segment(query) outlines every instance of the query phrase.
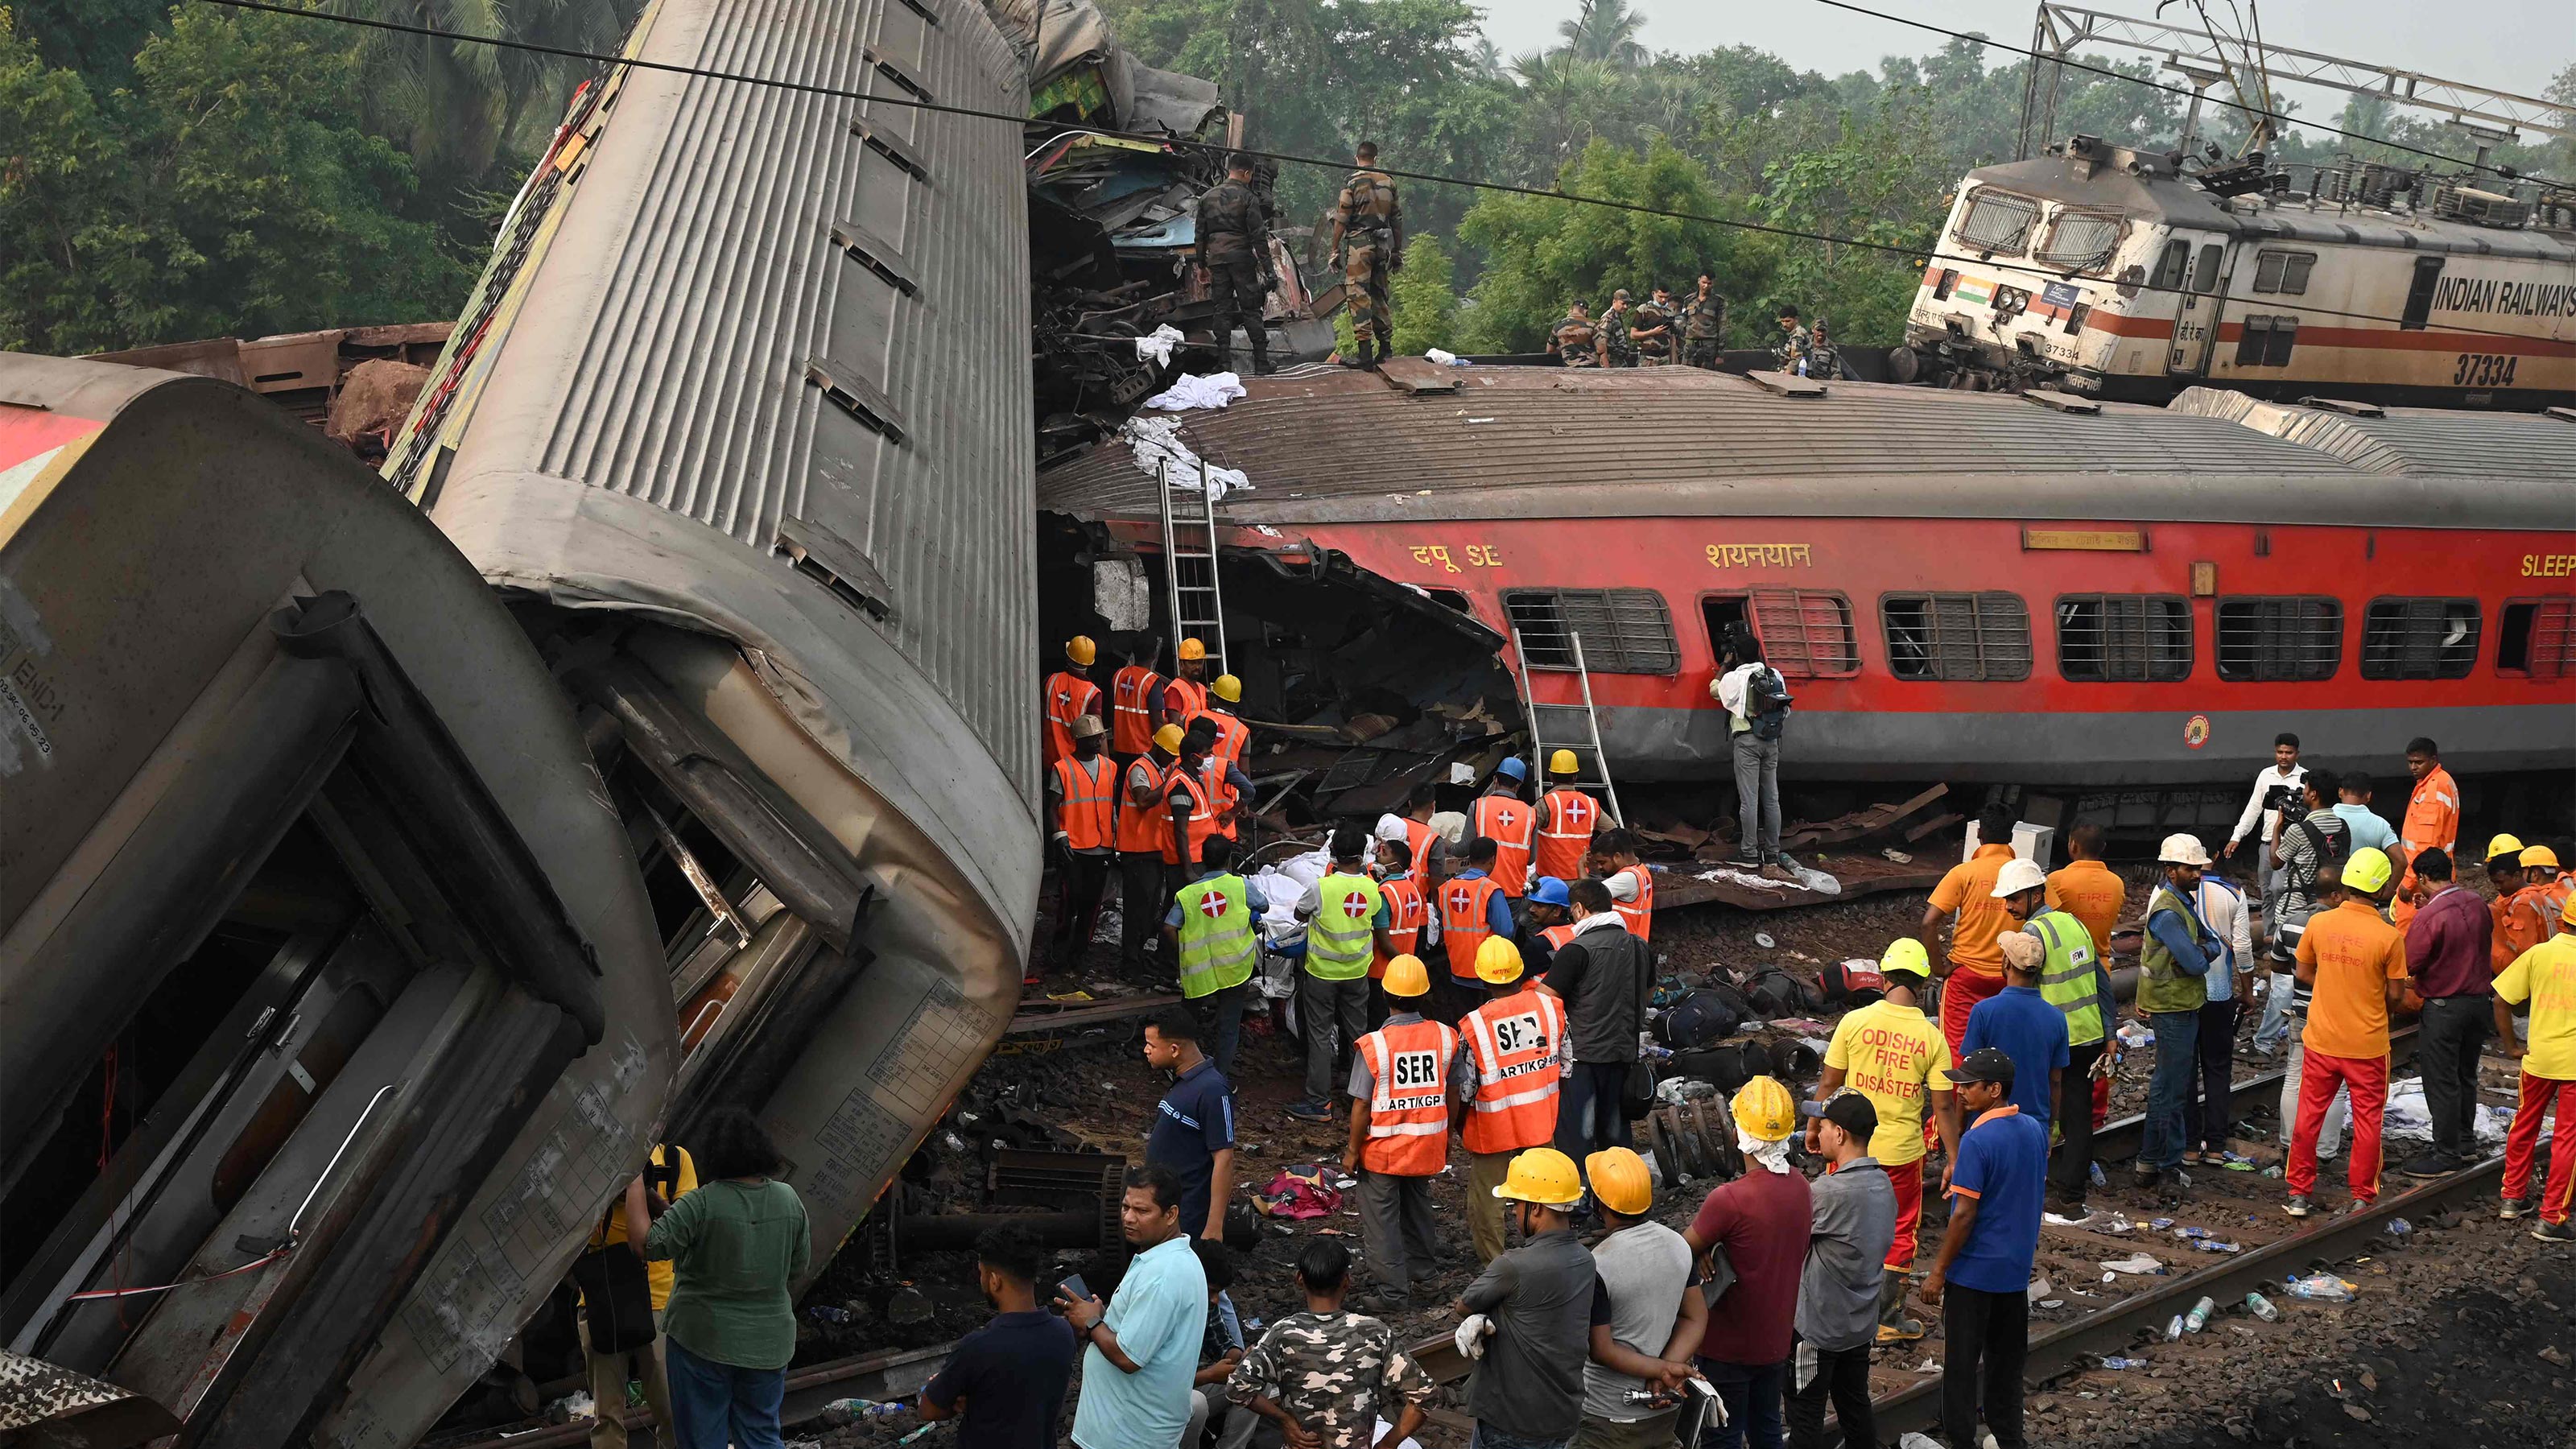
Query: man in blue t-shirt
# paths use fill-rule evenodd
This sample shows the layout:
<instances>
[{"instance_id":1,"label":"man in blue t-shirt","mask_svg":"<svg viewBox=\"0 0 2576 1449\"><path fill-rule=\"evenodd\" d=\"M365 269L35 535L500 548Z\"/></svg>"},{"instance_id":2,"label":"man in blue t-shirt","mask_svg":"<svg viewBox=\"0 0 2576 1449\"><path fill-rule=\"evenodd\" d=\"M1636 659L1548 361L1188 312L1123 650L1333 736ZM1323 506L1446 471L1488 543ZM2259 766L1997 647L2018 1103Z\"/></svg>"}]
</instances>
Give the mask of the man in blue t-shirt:
<instances>
[{"instance_id":1,"label":"man in blue t-shirt","mask_svg":"<svg viewBox=\"0 0 2576 1449\"><path fill-rule=\"evenodd\" d=\"M1973 1125L1962 1138L1946 1189L1953 1200L1951 1217L1934 1264L1919 1291L1924 1302L1944 1308L1944 1429L1953 1449L1976 1445L1980 1401L1997 1449L2025 1449L2023 1373L2027 1356L2028 1286L2039 1233L2048 1145L2048 1130L2008 1102L2014 1088L2015 1064L2003 1051L1990 1047L1969 1053L1948 1075Z\"/></svg>"},{"instance_id":2,"label":"man in blue t-shirt","mask_svg":"<svg viewBox=\"0 0 2576 1449\"><path fill-rule=\"evenodd\" d=\"M1222 1241L1223 1214L1233 1188L1235 1147L1230 1084L1200 1048L1198 1018L1184 1006L1172 1005L1150 1018L1143 1029L1143 1056L1149 1066L1175 1073L1175 1081L1158 1104L1156 1116L1146 1135L1145 1161L1170 1168L1181 1183L1179 1227L1185 1236Z\"/></svg>"},{"instance_id":3,"label":"man in blue t-shirt","mask_svg":"<svg viewBox=\"0 0 2576 1449\"><path fill-rule=\"evenodd\" d=\"M2014 930L1997 938L2004 957L2007 985L1998 994L1978 1003L1971 1011L1962 1040L1962 1055L1987 1047L1999 1048L2013 1061L2016 1077L2011 1103L2040 1124L2044 1134L2050 1122L2062 1072L2071 1057L2065 1013L2042 995L2038 982L2046 961L2046 948L2038 937Z\"/></svg>"},{"instance_id":4,"label":"man in blue t-shirt","mask_svg":"<svg viewBox=\"0 0 2576 1449\"><path fill-rule=\"evenodd\" d=\"M960 1449L1048 1449L1057 1442L1059 1420L1074 1357L1074 1333L1067 1320L1037 1307L1036 1280L1048 1261L1046 1252L1026 1228L1008 1224L985 1231L976 1244L979 1286L997 1312L987 1325L959 1340L942 1369L920 1393L916 1410L926 1422L962 1416L956 1441Z\"/></svg>"}]
</instances>

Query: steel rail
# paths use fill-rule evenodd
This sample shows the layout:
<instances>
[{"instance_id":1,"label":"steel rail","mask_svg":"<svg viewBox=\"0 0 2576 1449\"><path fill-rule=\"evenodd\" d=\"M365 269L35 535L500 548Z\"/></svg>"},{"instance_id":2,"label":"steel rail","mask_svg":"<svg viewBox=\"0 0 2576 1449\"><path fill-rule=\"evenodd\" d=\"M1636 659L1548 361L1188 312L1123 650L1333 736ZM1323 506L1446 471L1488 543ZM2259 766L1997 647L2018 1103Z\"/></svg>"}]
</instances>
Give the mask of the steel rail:
<instances>
[{"instance_id":1,"label":"steel rail","mask_svg":"<svg viewBox=\"0 0 2576 1449\"><path fill-rule=\"evenodd\" d=\"M2108 1121L2093 1135L2093 1154L2096 1162L2113 1161L2135 1156L2143 1140L2144 1114L2136 1114ZM2231 1121L2241 1121L2244 1109L2251 1104L2276 1099L2286 1079L2286 1070L2276 1070L2230 1084ZM2409 1024L2392 1028L2390 1047L2392 1067L2410 1060L2415 1049L2417 1026Z\"/></svg>"},{"instance_id":2,"label":"steel rail","mask_svg":"<svg viewBox=\"0 0 2576 1449\"><path fill-rule=\"evenodd\" d=\"M801 1425L819 1418L825 1405L839 1398L856 1397L884 1400L911 1398L938 1372L956 1345L953 1341L916 1349L883 1350L788 1371L781 1411L781 1426ZM469 1438L437 1441L447 1449L571 1449L586 1444L593 1430L593 1420L581 1419L537 1429L497 1429ZM649 1408L625 1410L620 1417L630 1433L658 1424Z\"/></svg>"}]
</instances>

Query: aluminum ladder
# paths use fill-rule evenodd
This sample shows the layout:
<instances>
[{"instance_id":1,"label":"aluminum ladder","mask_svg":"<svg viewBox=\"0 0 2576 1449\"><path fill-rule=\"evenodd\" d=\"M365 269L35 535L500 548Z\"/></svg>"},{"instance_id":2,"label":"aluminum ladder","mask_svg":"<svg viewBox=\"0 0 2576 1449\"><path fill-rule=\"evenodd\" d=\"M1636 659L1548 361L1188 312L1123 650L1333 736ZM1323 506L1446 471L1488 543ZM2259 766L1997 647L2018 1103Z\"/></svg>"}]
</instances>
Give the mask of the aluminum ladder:
<instances>
[{"instance_id":1,"label":"aluminum ladder","mask_svg":"<svg viewBox=\"0 0 2576 1449\"><path fill-rule=\"evenodd\" d=\"M1546 782L1545 763L1554 748L1573 750L1580 768L1570 784L1598 791L1611 822L1624 826L1624 818L1602 748L1588 670L1579 633L1570 629L1562 635L1571 665L1533 664L1524 631L1515 625L1513 639L1516 680L1530 734L1532 778ZM1572 674L1577 682L1580 703L1561 703L1538 700L1534 674ZM1552 729L1542 722L1553 716L1559 727Z\"/></svg>"},{"instance_id":2,"label":"aluminum ladder","mask_svg":"<svg viewBox=\"0 0 2576 1449\"><path fill-rule=\"evenodd\" d=\"M1158 467L1162 546L1165 562L1167 605L1172 624L1175 651L1182 639L1197 637L1208 649L1210 664L1209 679L1230 672L1223 615L1224 609L1218 566L1214 505L1203 482L1208 465L1201 461L1202 487L1179 490L1184 496L1177 501L1168 463Z\"/></svg>"}]
</instances>

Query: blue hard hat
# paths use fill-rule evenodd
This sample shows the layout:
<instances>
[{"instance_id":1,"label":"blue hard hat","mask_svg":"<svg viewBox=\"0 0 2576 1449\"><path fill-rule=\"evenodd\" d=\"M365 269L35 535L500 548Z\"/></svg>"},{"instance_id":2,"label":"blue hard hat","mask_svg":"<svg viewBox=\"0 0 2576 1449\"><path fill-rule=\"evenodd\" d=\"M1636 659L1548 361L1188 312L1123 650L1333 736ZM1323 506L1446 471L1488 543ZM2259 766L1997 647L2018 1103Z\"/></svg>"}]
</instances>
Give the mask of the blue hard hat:
<instances>
[{"instance_id":1,"label":"blue hard hat","mask_svg":"<svg viewBox=\"0 0 2576 1449\"><path fill-rule=\"evenodd\" d=\"M1552 876L1541 876L1529 896L1530 903L1554 906L1570 906L1570 895L1568 885L1563 879Z\"/></svg>"},{"instance_id":2,"label":"blue hard hat","mask_svg":"<svg viewBox=\"0 0 2576 1449\"><path fill-rule=\"evenodd\" d=\"M1515 781L1525 781L1527 777L1527 764L1517 756L1509 756L1499 763L1494 771L1496 775L1507 777Z\"/></svg>"}]
</instances>

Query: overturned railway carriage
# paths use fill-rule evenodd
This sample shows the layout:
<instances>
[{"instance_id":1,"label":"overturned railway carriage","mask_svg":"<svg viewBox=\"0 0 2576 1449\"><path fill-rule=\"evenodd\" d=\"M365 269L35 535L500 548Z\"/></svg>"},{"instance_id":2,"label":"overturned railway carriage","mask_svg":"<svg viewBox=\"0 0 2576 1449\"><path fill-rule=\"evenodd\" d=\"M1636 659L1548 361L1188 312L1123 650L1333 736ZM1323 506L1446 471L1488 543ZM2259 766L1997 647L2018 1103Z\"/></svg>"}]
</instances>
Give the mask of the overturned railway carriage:
<instances>
[{"instance_id":1,"label":"overturned railway carriage","mask_svg":"<svg viewBox=\"0 0 2576 1449\"><path fill-rule=\"evenodd\" d=\"M627 43L639 59L864 93L860 100L653 71L614 71L588 86L506 223L494 258L386 469L504 595L576 700L655 898L671 1014L683 1035L672 1135L716 1105L743 1105L771 1127L811 1213L818 1273L1000 1033L1016 1000L1038 869L1031 510L1028 236L1017 124L921 112L911 100L1017 114L1029 99L1019 61L974 0L659 0Z\"/></svg>"},{"instance_id":2,"label":"overturned railway carriage","mask_svg":"<svg viewBox=\"0 0 2576 1449\"><path fill-rule=\"evenodd\" d=\"M1905 347L1891 357L1891 378L1963 386L2056 386L2103 398L2159 401L2202 383L2280 399L2313 394L2386 403L2524 409L2576 402L2576 193L2544 193L2535 201L2375 165L2268 172L2240 166L2187 175L2172 154L2135 151L2079 136L2045 157L1973 170L1963 183L1909 316Z\"/></svg>"},{"instance_id":3,"label":"overturned railway carriage","mask_svg":"<svg viewBox=\"0 0 2576 1449\"><path fill-rule=\"evenodd\" d=\"M178 1443L260 1449L312 1442L407 1446L470 1384L553 1285L645 1151L679 1056L650 906L571 709L510 615L451 543L347 454L253 394L213 380L97 362L0 356L0 1081L0 1343L155 1400L185 1422Z\"/></svg>"},{"instance_id":4,"label":"overturned railway carriage","mask_svg":"<svg viewBox=\"0 0 2576 1449\"><path fill-rule=\"evenodd\" d=\"M1787 397L1747 379L1675 369L1596 373L1501 367L1451 371L1420 396L1368 374L1251 382L1251 396L1220 412L1182 414L1185 441L1252 480L1218 507L1233 578L1352 570L1411 588L1506 642L1518 634L1539 703L1579 702L1575 636L1616 778L1715 778L1727 768L1726 718L1709 697L1721 630L1748 618L1796 697L1784 774L1811 781L1943 779L2072 788L2238 785L2289 728L2321 759L2389 758L2410 735L2434 735L2458 772L2564 770L2576 763L2576 424L2558 418L2365 409L2369 417L2195 391L2172 410L2115 404L2064 412L2021 397L1846 383ZM1158 551L1156 484L1119 445L1042 478L1039 506L1078 521L1097 546ZM1238 616L1229 633L1252 638L1277 622Z\"/></svg>"}]
</instances>

